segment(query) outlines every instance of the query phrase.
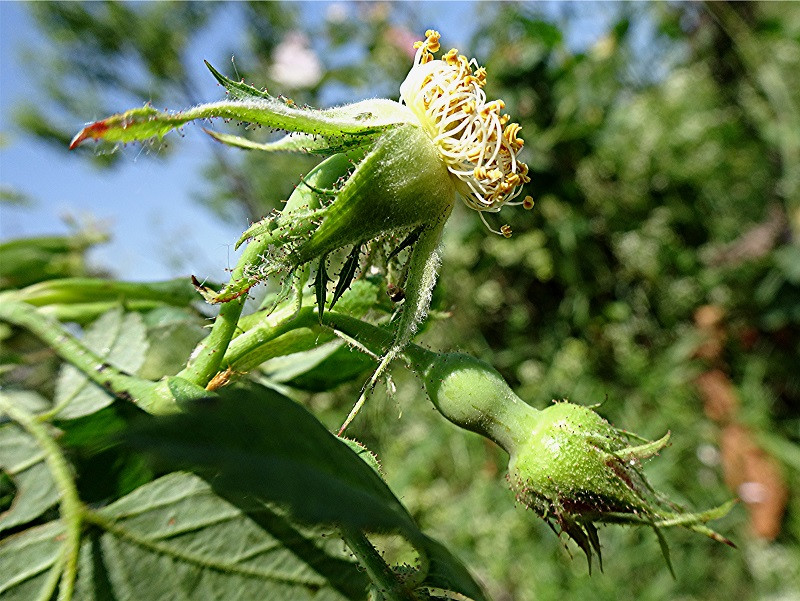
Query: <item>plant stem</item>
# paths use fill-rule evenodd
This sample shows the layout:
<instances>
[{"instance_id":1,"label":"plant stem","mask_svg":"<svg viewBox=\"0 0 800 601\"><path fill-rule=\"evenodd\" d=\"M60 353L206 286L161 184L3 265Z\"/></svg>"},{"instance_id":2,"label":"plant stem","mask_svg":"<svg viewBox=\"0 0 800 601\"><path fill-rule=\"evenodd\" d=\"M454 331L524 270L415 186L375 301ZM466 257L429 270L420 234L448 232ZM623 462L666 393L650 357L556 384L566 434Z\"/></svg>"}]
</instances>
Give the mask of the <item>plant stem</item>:
<instances>
[{"instance_id":1,"label":"plant stem","mask_svg":"<svg viewBox=\"0 0 800 601\"><path fill-rule=\"evenodd\" d=\"M177 375L197 385L205 387L220 370L224 356L237 327L238 321L247 297L245 293L238 297L222 304L208 337L202 341L185 368ZM230 284L234 284L245 278L245 272L248 267L259 263L262 256L272 241L270 235L255 239L246 247L231 275Z\"/></svg>"},{"instance_id":2,"label":"plant stem","mask_svg":"<svg viewBox=\"0 0 800 601\"><path fill-rule=\"evenodd\" d=\"M410 343L398 352L408 359L413 370L423 379L428 396L435 407L444 417L460 427L480 434L495 442L511 454L525 442L538 418L538 411L520 399L511 389L499 373L489 365L470 356L451 353L443 354L435 353ZM377 354L381 354L394 345L394 339L391 333L354 318L329 312L323 316L323 324L345 333Z\"/></svg>"},{"instance_id":3,"label":"plant stem","mask_svg":"<svg viewBox=\"0 0 800 601\"><path fill-rule=\"evenodd\" d=\"M59 447L44 424L38 422L35 417L12 404L0 394L0 411L5 413L33 437L44 452L44 459L51 473L59 493L60 512L65 525L66 533L62 550L63 564L63 575L59 589L59 601L69 601L72 597L77 571L83 510L69 466Z\"/></svg>"},{"instance_id":4,"label":"plant stem","mask_svg":"<svg viewBox=\"0 0 800 601\"><path fill-rule=\"evenodd\" d=\"M390 601L418 601L417 596L400 582L397 576L386 563L375 548L360 530L350 527L342 526L340 532L346 543L364 568L372 581L379 589L384 598Z\"/></svg>"},{"instance_id":5,"label":"plant stem","mask_svg":"<svg viewBox=\"0 0 800 601\"><path fill-rule=\"evenodd\" d=\"M161 413L174 411L174 399L157 383L127 374L110 365L101 357L89 349L64 328L61 323L50 317L41 313L32 306L24 302L4 301L0 306L0 319L28 330L49 346L63 359L74 366L93 382L114 395L134 401L145 410L151 413Z\"/></svg>"}]
</instances>

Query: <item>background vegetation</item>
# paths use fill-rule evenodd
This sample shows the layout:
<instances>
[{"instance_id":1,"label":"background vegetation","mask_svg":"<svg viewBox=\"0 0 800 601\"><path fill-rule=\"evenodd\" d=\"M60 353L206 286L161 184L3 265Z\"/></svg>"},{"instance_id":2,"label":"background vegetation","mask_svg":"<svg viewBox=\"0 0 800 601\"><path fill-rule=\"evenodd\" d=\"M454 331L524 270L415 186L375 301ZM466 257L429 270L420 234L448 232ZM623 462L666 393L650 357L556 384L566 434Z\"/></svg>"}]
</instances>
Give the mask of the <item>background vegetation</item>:
<instances>
[{"instance_id":1,"label":"background vegetation","mask_svg":"<svg viewBox=\"0 0 800 601\"><path fill-rule=\"evenodd\" d=\"M604 527L605 573L589 576L539 520L514 505L511 493L498 483L506 462L498 449L449 425L430 409L414 379L394 368L395 395L376 394L351 432L379 454L390 485L426 532L447 543L498 599L799 599L800 591L800 243L800 6L786 3L675 4L615 5L609 29L587 51L575 52L564 37L586 9L576 4L545 10L526 4L468 5L482 23L466 51L488 67L490 96L500 97L523 126L536 209L502 212L516 233L510 241L488 234L474 214L458 210L448 229L434 320L418 340L437 350L463 349L495 365L523 397L538 407L560 397L587 404L603 403L599 411L616 425L654 438L671 429L673 444L648 470L656 486L693 507L708 508L735 494L744 502L715 527L740 545L738 552L685 532L668 532L677 579L671 579L650 532ZM303 8L290 4L42 4L29 7L43 33L59 48L58 59L40 68L49 102L19 106L18 126L63 148L88 115L113 113L131 104L120 95L180 107L198 100L181 55L198 31L224 11L241 11L246 29L231 49L241 76L313 105L377 95L393 97L411 62L403 46L433 25L448 44L447 23L418 23L413 5L360 4L350 8L357 18L339 19L335 10L309 27ZM311 159L238 152L214 148L202 201L223 220L259 219L289 193ZM96 270L81 258L98 235L85 232L36 256L15 271L0 265L3 288L21 287L36 280ZM316 393L314 378L297 378L278 363L261 366L263 376L284 384L332 428L342 422L363 380L360 376L330 392ZM328 62L315 79L286 84L275 69L276 50L292 32L305 32ZM24 368L4 372L5 384L24 384L52 397L57 363L31 340L13 340ZM112 169L117 156L88 150L84 157ZM139 465L120 465L134 479Z\"/></svg>"}]
</instances>

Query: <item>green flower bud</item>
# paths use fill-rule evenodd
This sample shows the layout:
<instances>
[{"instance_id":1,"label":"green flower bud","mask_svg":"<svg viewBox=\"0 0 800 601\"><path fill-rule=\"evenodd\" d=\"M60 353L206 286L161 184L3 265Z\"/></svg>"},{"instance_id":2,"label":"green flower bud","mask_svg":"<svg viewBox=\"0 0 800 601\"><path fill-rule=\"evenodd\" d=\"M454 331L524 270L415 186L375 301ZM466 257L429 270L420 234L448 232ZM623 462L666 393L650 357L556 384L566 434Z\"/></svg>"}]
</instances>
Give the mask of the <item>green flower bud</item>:
<instances>
[{"instance_id":1,"label":"green flower bud","mask_svg":"<svg viewBox=\"0 0 800 601\"><path fill-rule=\"evenodd\" d=\"M586 555L590 566L593 553L601 557L596 525L600 522L645 525L655 530L668 565L668 550L658 528L669 526L683 526L730 545L730 541L704 526L705 522L721 517L731 508L730 503L703 513L690 513L669 502L652 488L642 471L642 461L655 455L668 444L669 435L651 443L638 438L639 444L631 446L629 439L638 437L615 428L589 408L565 402L557 403L540 412L523 402L492 367L469 356L457 354L437 354L412 346L405 351L415 369L423 375L427 392L440 413L455 424L490 438L509 453L508 480L518 501L531 509L556 531L565 533L576 542Z\"/></svg>"}]
</instances>

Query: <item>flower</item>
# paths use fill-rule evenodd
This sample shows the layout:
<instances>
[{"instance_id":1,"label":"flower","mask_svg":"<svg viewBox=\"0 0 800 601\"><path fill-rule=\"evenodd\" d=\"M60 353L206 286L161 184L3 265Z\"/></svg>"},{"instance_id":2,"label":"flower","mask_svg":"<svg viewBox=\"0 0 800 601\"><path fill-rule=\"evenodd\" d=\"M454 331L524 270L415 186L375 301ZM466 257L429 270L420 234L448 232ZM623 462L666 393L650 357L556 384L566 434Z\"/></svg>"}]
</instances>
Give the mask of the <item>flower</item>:
<instances>
[{"instance_id":1,"label":"flower","mask_svg":"<svg viewBox=\"0 0 800 601\"><path fill-rule=\"evenodd\" d=\"M422 127L431 138L448 170L454 176L459 194L467 206L478 211L498 211L521 193L523 184L530 182L527 165L518 160L517 156L525 141L518 136L521 129L519 123L508 123L509 116L500 112L506 107L502 100L488 101L483 89L486 83L486 69L478 65L475 59L469 60L454 47L437 60L434 55L440 48L440 33L428 29L425 41L415 43L416 52L414 65L400 88L402 102L411 109Z\"/></svg>"},{"instance_id":2,"label":"flower","mask_svg":"<svg viewBox=\"0 0 800 601\"><path fill-rule=\"evenodd\" d=\"M314 281L320 318L327 303L327 259L332 253L349 249L330 307L353 280L364 244L380 249L391 243L386 259L396 261L399 251L410 246L406 265L399 269L400 281L391 283L405 290L402 312L396 323L395 340L370 382L372 386L391 360L406 346L427 313L439 265L439 247L443 227L459 197L485 221L484 212L496 212L508 204L521 204L527 209L533 206L531 197L512 203L529 180L527 167L517 156L523 146L518 123L509 123L502 100L488 101L484 91L487 70L452 49L436 59L440 47L438 31L428 30L425 40L415 43L414 64L400 88L401 103L387 99L373 99L324 110L298 106L294 101L228 78L207 65L229 96L225 101L196 106L180 112L161 112L148 105L85 126L72 141L71 149L89 138L121 143L158 137L193 120L219 117L289 132L276 142L260 143L235 135L207 132L219 142L250 150L308 152L328 157L303 178L280 212L275 212L247 229L238 243L250 243L226 286L218 292L198 284L198 289L210 303L226 303L242 297L255 285L280 272L285 283L281 295L301 290L309 277L308 264L316 269ZM508 224L498 229L488 229L507 238L512 234Z\"/></svg>"},{"instance_id":3,"label":"flower","mask_svg":"<svg viewBox=\"0 0 800 601\"><path fill-rule=\"evenodd\" d=\"M309 40L303 33L295 31L288 34L274 49L272 57L273 61L269 71L270 77L279 84L292 89L300 89L311 88L319 83L323 75L322 65L316 53L310 47Z\"/></svg>"}]
</instances>

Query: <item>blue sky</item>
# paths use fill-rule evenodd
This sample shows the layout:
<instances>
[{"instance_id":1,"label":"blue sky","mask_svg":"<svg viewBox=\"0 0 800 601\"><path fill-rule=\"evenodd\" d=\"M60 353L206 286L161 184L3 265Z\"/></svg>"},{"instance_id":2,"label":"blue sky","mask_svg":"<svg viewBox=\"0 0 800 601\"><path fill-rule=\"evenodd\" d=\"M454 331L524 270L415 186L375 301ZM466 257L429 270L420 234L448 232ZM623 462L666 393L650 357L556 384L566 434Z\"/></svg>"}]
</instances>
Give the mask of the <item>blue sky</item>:
<instances>
[{"instance_id":1,"label":"blue sky","mask_svg":"<svg viewBox=\"0 0 800 601\"><path fill-rule=\"evenodd\" d=\"M121 150L122 163L114 170L99 170L75 154L64 153L18 132L11 121L13 107L22 102L36 102L36 88L25 72L20 58L22 49L43 48L46 42L39 36L24 4L17 2L0 2L0 129L6 144L0 151L0 184L28 195L34 204L23 209L0 204L0 239L69 232L64 218L99 222L112 236L112 241L99 247L89 256L94 264L110 270L123 279L154 280L189 274L220 280L226 279L224 269L236 262L231 245L248 224L231 224L222 222L193 199L203 181L199 171L207 164L209 148L198 128L187 128L185 140L167 161L147 160L143 153L154 152L135 145ZM203 59L216 60L221 41L235 39L238 28L234 10L226 21L215 23L214 31L200 36L185 58L201 96L197 102L218 99L221 91L203 67ZM455 45L467 41L474 23L475 3L416 3L409 6L426 21L421 30L447 20L448 37ZM604 29L612 12L607 5L584 5L568 34L569 45L581 47L592 43ZM317 19L324 13L327 3L305 4L303 10ZM540 5L545 13L556 14L560 8L555 2ZM105 115L87 115L87 121Z\"/></svg>"}]
</instances>

